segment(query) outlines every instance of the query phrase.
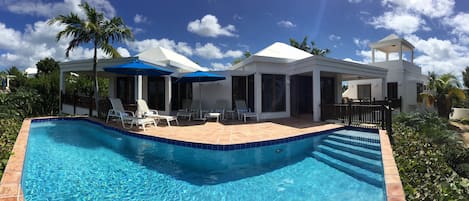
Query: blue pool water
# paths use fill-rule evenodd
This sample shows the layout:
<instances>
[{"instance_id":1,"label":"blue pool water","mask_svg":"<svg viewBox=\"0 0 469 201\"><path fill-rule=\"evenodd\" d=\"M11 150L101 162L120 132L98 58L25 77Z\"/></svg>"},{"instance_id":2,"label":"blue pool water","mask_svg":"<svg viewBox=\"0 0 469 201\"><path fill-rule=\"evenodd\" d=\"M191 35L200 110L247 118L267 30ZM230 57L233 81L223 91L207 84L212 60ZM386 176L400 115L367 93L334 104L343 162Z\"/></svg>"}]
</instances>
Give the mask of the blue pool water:
<instances>
[{"instance_id":1,"label":"blue pool water","mask_svg":"<svg viewBox=\"0 0 469 201\"><path fill-rule=\"evenodd\" d=\"M384 200L382 166L375 134L357 131L341 130L291 142L252 148L222 151L203 149L176 145L128 136L100 125L82 120L56 120L50 121L32 122L30 131L22 180L22 186L26 200L209 200L352 200Z\"/></svg>"}]
</instances>

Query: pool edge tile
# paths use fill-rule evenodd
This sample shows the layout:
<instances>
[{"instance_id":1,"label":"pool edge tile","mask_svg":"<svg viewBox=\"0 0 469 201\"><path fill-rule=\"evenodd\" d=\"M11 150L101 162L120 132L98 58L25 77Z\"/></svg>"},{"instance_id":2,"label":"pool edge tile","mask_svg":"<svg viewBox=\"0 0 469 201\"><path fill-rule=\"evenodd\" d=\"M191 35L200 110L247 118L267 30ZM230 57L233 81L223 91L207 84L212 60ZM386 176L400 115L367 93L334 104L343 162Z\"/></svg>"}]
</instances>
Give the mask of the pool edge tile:
<instances>
[{"instance_id":1,"label":"pool edge tile","mask_svg":"<svg viewBox=\"0 0 469 201\"><path fill-rule=\"evenodd\" d=\"M384 130L379 130L379 134L381 147L382 159L384 175L385 186L386 192L386 200L391 201L405 201L405 194L396 163L392 152L392 148L387 132Z\"/></svg>"}]
</instances>

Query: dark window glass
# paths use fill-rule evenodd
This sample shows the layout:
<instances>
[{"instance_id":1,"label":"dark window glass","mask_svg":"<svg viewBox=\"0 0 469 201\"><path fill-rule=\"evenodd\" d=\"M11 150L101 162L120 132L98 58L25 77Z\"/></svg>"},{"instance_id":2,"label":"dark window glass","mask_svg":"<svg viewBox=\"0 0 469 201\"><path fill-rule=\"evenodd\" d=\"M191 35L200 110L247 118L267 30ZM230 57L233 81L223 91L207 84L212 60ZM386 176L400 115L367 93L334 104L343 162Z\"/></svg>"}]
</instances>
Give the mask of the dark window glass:
<instances>
[{"instance_id":1,"label":"dark window glass","mask_svg":"<svg viewBox=\"0 0 469 201\"><path fill-rule=\"evenodd\" d=\"M417 102L420 103L422 102L422 98L421 93L422 93L424 89L424 85L422 83L418 83L416 84L417 90Z\"/></svg>"},{"instance_id":2,"label":"dark window glass","mask_svg":"<svg viewBox=\"0 0 469 201\"><path fill-rule=\"evenodd\" d=\"M371 100L371 84L368 84L364 85L358 85L358 99L367 100Z\"/></svg>"},{"instance_id":3,"label":"dark window glass","mask_svg":"<svg viewBox=\"0 0 469 201\"><path fill-rule=\"evenodd\" d=\"M398 97L398 83L396 82L390 82L392 83L387 83L387 91L388 99L397 99Z\"/></svg>"},{"instance_id":4,"label":"dark window glass","mask_svg":"<svg viewBox=\"0 0 469 201\"><path fill-rule=\"evenodd\" d=\"M262 77L262 112L274 112L285 111L286 109L285 81L285 75L263 74Z\"/></svg>"},{"instance_id":5,"label":"dark window glass","mask_svg":"<svg viewBox=\"0 0 469 201\"><path fill-rule=\"evenodd\" d=\"M148 88L147 86L148 92L148 106L152 109L161 110L165 110L165 78L163 77L148 77Z\"/></svg>"},{"instance_id":6,"label":"dark window glass","mask_svg":"<svg viewBox=\"0 0 469 201\"><path fill-rule=\"evenodd\" d=\"M246 77L244 76L232 76L232 108L235 108L235 101L238 100L247 100L246 85ZM247 105L247 102L246 103Z\"/></svg>"},{"instance_id":7,"label":"dark window glass","mask_svg":"<svg viewBox=\"0 0 469 201\"><path fill-rule=\"evenodd\" d=\"M183 109L183 101L186 100L191 100L192 98L192 83L184 83L176 82L178 78L172 77L172 87L171 108L172 110L176 110Z\"/></svg>"},{"instance_id":8,"label":"dark window glass","mask_svg":"<svg viewBox=\"0 0 469 201\"><path fill-rule=\"evenodd\" d=\"M117 98L119 98L122 102L124 104L134 104L135 102L134 81L134 77L118 77L117 80L117 85L116 90Z\"/></svg>"}]
</instances>

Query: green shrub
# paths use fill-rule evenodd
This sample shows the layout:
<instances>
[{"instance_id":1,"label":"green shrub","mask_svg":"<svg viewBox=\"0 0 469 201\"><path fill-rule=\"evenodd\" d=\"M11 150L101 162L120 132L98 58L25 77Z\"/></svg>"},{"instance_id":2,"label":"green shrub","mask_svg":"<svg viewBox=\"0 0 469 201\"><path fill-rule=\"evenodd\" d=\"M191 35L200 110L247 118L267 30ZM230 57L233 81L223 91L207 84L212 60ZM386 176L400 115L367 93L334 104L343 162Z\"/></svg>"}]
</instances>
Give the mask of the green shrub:
<instances>
[{"instance_id":1,"label":"green shrub","mask_svg":"<svg viewBox=\"0 0 469 201\"><path fill-rule=\"evenodd\" d=\"M447 120L441 119L434 113L424 113L420 114L402 114L396 117L393 126L395 143L393 146L394 153L406 195L407 200L468 200L469 190L469 181L464 178L464 171L467 166L461 165L461 162L467 159L467 150L460 144L460 140L454 137L456 134L448 128L448 124ZM462 167L461 171L453 171L458 167Z\"/></svg>"},{"instance_id":2,"label":"green shrub","mask_svg":"<svg viewBox=\"0 0 469 201\"><path fill-rule=\"evenodd\" d=\"M11 151L16 140L17 135L21 126L21 121L17 119L13 119L9 118L11 119L0 119L0 178L2 175L7 163L11 153Z\"/></svg>"}]
</instances>

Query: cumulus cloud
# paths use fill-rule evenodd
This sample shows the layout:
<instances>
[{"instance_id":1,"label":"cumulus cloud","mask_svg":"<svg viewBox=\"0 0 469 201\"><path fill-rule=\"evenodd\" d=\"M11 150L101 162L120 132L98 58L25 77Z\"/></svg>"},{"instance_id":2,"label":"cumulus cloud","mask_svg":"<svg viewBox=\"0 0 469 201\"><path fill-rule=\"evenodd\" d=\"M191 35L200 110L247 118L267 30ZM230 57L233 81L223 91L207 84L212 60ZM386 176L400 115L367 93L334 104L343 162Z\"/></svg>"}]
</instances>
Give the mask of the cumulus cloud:
<instances>
[{"instance_id":1,"label":"cumulus cloud","mask_svg":"<svg viewBox=\"0 0 469 201\"><path fill-rule=\"evenodd\" d=\"M292 28L296 27L296 23L295 25L293 22L286 20L282 20L278 22L277 21L277 25L284 28Z\"/></svg>"},{"instance_id":2,"label":"cumulus cloud","mask_svg":"<svg viewBox=\"0 0 469 201\"><path fill-rule=\"evenodd\" d=\"M188 31L196 34L201 36L208 37L228 36L231 37L236 36L235 31L236 31L235 26L230 24L224 27L223 27L218 23L218 19L214 15L208 14L201 19L197 19L188 23L187 28Z\"/></svg>"},{"instance_id":3,"label":"cumulus cloud","mask_svg":"<svg viewBox=\"0 0 469 201\"><path fill-rule=\"evenodd\" d=\"M341 36L335 35L336 34L332 34L330 35L329 35L328 39L331 41L336 41L341 40Z\"/></svg>"},{"instance_id":4,"label":"cumulus cloud","mask_svg":"<svg viewBox=\"0 0 469 201\"><path fill-rule=\"evenodd\" d=\"M211 70L217 71L221 71L229 69L232 65L231 63L222 63L214 62L210 64L212 65Z\"/></svg>"},{"instance_id":5,"label":"cumulus cloud","mask_svg":"<svg viewBox=\"0 0 469 201\"><path fill-rule=\"evenodd\" d=\"M419 30L419 28L424 27L425 21L418 16L413 14L408 13L396 12L386 12L381 16L371 18L373 19L369 23L375 27L376 29L381 28L393 30L400 34L410 34L415 32Z\"/></svg>"},{"instance_id":6,"label":"cumulus cloud","mask_svg":"<svg viewBox=\"0 0 469 201\"><path fill-rule=\"evenodd\" d=\"M71 12L77 13L81 16L85 16L82 10L79 6L82 2L82 0L65 0L62 2L53 2L55 3L41 1L19 0L3 0L5 1L0 1L0 5L9 11L13 13L20 14L24 14L43 17L54 17L60 14L67 14ZM86 0L89 4L109 17L115 16L116 12L114 8L109 1L105 0Z\"/></svg>"},{"instance_id":7,"label":"cumulus cloud","mask_svg":"<svg viewBox=\"0 0 469 201\"><path fill-rule=\"evenodd\" d=\"M455 0L396 0L383 0L382 3L384 6L407 12L410 12L423 15L432 18L442 17L451 15L453 13L453 9L455 4Z\"/></svg>"},{"instance_id":8,"label":"cumulus cloud","mask_svg":"<svg viewBox=\"0 0 469 201\"><path fill-rule=\"evenodd\" d=\"M135 23L147 23L148 21L147 17L144 16L140 14L136 14L133 19Z\"/></svg>"},{"instance_id":9,"label":"cumulus cloud","mask_svg":"<svg viewBox=\"0 0 469 201\"><path fill-rule=\"evenodd\" d=\"M48 25L46 21L38 21L33 24L26 25L23 32L9 27L5 23L0 23L0 37L4 40L0 40L0 49L3 51L0 54L0 68L8 68L15 65L21 69L34 66L38 61L47 57L51 57L59 61L65 61L78 59L91 58L93 55L93 50L89 48L79 47L70 52L69 58L65 58L65 50L68 45L69 39L63 39L57 42L55 37L58 32L64 28L63 26L56 24L52 25ZM101 58L107 57L102 51L98 51L98 57ZM121 48L121 53L126 53L122 50Z\"/></svg>"},{"instance_id":10,"label":"cumulus cloud","mask_svg":"<svg viewBox=\"0 0 469 201\"><path fill-rule=\"evenodd\" d=\"M348 0L349 3L360 3L363 1L361 0Z\"/></svg>"},{"instance_id":11,"label":"cumulus cloud","mask_svg":"<svg viewBox=\"0 0 469 201\"><path fill-rule=\"evenodd\" d=\"M353 41L356 46L361 49L363 49L368 48L368 44L371 42L367 39L361 40L358 38L353 38Z\"/></svg>"},{"instance_id":12,"label":"cumulus cloud","mask_svg":"<svg viewBox=\"0 0 469 201\"><path fill-rule=\"evenodd\" d=\"M177 42L173 40L165 38L161 38L163 39L148 39L131 41L127 42L128 47L133 50L137 52L141 52L151 48L157 47L161 47L189 56L193 55L193 51L191 47L185 42Z\"/></svg>"},{"instance_id":13,"label":"cumulus cloud","mask_svg":"<svg viewBox=\"0 0 469 201\"><path fill-rule=\"evenodd\" d=\"M236 58L242 56L243 52L239 50L229 50L223 53L219 48L211 43L207 43L204 45L199 44L201 43L197 43L196 46L195 50L195 54L201 57L208 59L220 59L229 57L234 58Z\"/></svg>"}]
</instances>

